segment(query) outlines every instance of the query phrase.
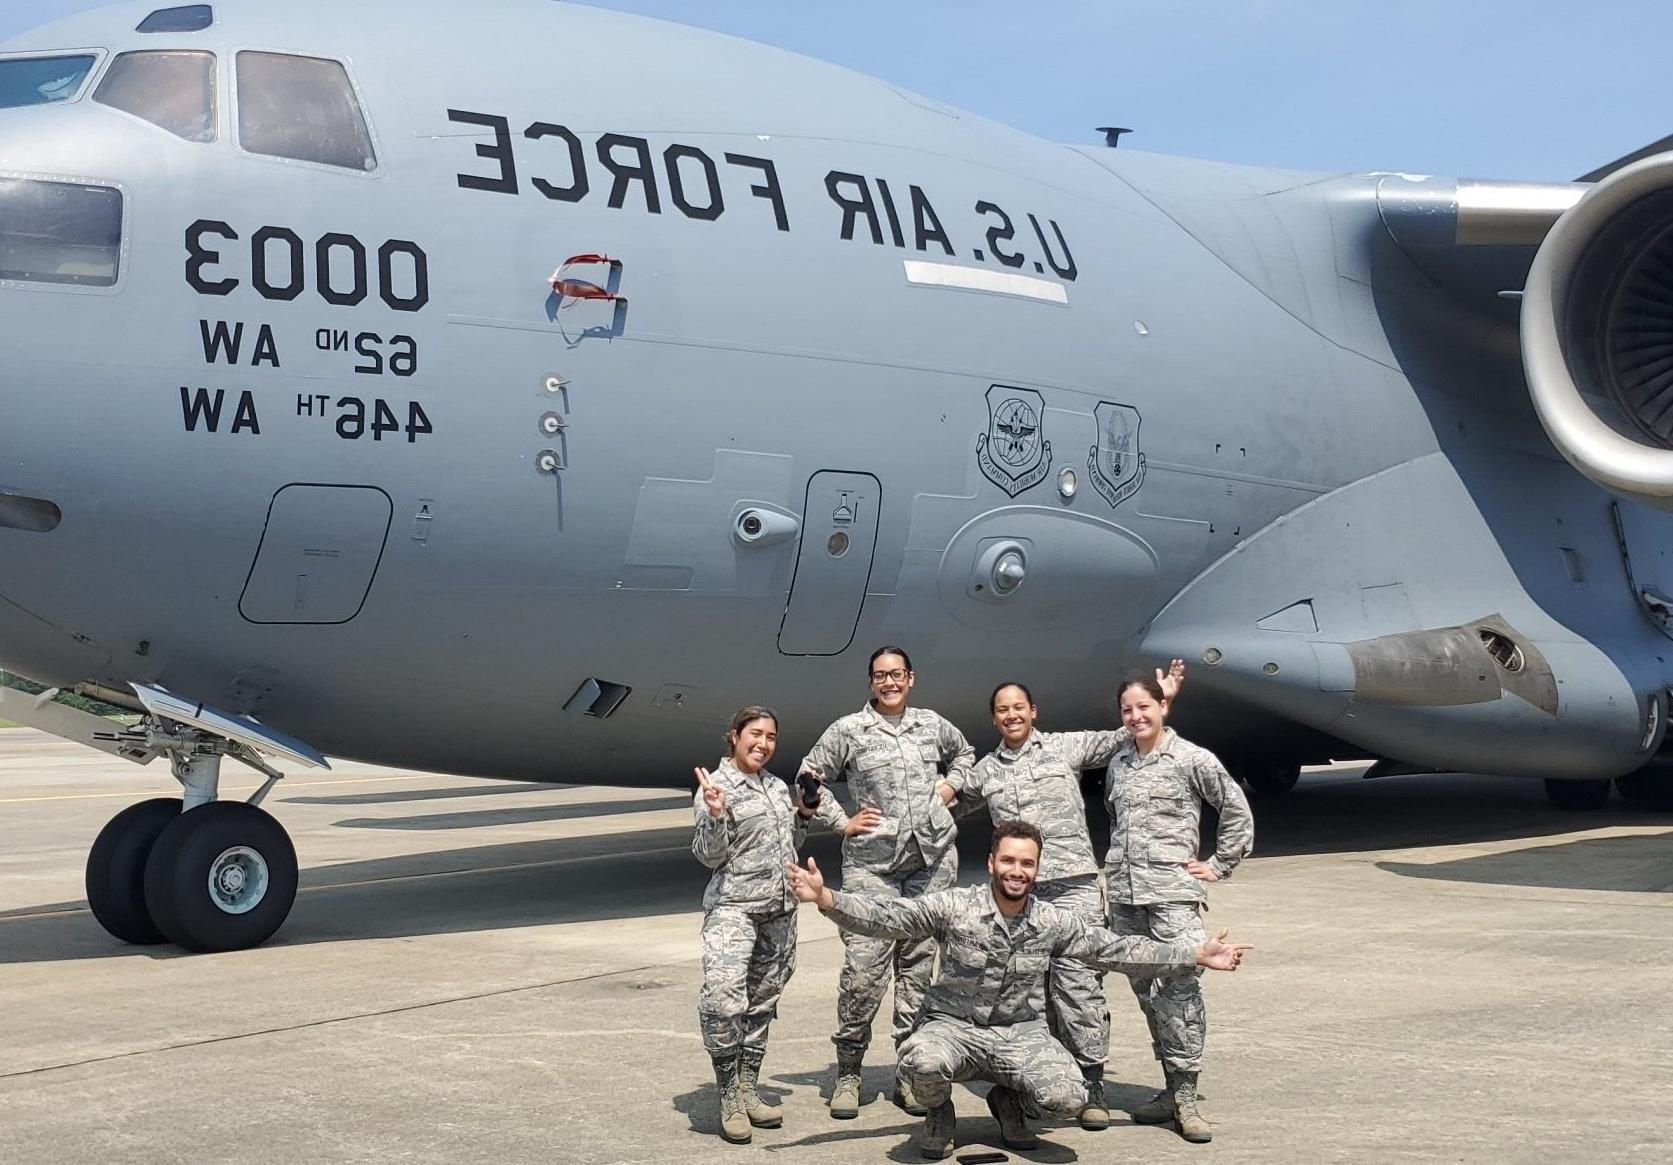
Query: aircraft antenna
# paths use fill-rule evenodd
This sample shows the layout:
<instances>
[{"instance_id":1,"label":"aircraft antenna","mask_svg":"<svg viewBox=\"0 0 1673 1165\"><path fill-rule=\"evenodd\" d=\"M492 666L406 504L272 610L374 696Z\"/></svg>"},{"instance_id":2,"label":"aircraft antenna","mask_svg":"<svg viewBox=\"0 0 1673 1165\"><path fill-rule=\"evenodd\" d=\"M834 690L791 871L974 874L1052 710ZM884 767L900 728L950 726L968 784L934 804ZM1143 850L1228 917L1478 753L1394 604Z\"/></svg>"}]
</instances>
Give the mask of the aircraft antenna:
<instances>
[{"instance_id":1,"label":"aircraft antenna","mask_svg":"<svg viewBox=\"0 0 1673 1165\"><path fill-rule=\"evenodd\" d=\"M1097 127L1096 131L1104 135L1106 146L1113 149L1118 147L1121 135L1133 132L1129 127Z\"/></svg>"}]
</instances>

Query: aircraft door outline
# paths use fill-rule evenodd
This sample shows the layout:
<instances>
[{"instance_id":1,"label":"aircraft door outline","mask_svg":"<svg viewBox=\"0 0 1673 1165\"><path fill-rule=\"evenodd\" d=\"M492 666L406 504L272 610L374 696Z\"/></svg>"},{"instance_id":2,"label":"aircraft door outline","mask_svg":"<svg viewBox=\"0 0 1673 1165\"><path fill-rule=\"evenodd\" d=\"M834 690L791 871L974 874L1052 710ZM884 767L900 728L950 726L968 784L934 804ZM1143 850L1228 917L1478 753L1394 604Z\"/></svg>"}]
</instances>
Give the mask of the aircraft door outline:
<instances>
[{"instance_id":1,"label":"aircraft door outline","mask_svg":"<svg viewBox=\"0 0 1673 1165\"><path fill-rule=\"evenodd\" d=\"M874 560L881 505L881 482L871 473L821 470L809 477L796 565L777 641L780 654L796 656L838 656L852 644L865 601Z\"/></svg>"},{"instance_id":2,"label":"aircraft door outline","mask_svg":"<svg viewBox=\"0 0 1673 1165\"><path fill-rule=\"evenodd\" d=\"M271 498L262 534L238 602L240 616L257 625L340 625L356 619L368 599L385 551L394 511L389 494L375 486L303 482L284 485Z\"/></svg>"}]
</instances>

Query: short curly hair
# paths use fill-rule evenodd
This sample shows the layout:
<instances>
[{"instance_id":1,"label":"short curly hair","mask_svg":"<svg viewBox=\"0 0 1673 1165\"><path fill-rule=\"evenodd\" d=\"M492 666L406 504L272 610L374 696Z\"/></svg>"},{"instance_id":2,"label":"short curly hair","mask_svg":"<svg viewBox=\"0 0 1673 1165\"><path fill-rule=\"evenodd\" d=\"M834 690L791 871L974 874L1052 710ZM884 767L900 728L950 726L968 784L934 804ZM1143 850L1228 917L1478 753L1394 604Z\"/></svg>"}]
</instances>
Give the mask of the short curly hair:
<instances>
[{"instance_id":1,"label":"short curly hair","mask_svg":"<svg viewBox=\"0 0 1673 1165\"><path fill-rule=\"evenodd\" d=\"M1002 840L1009 838L1023 838L1033 841L1036 846L1037 854L1043 851L1043 837L1040 830L1031 823L1013 820L1005 820L995 824L990 845L990 856L996 854Z\"/></svg>"}]
</instances>

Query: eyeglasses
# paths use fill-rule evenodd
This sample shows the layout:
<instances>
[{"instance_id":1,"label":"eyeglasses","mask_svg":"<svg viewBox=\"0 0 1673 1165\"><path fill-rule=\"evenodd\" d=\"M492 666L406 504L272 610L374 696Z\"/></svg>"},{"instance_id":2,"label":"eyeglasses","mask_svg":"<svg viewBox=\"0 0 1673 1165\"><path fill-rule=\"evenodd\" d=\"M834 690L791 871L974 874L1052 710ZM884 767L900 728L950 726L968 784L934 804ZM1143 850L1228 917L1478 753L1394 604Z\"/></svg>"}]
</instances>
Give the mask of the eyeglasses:
<instances>
[{"instance_id":1,"label":"eyeglasses","mask_svg":"<svg viewBox=\"0 0 1673 1165\"><path fill-rule=\"evenodd\" d=\"M881 670L870 672L871 683L878 684L886 681L903 682L910 673L905 669L894 669L885 671Z\"/></svg>"}]
</instances>

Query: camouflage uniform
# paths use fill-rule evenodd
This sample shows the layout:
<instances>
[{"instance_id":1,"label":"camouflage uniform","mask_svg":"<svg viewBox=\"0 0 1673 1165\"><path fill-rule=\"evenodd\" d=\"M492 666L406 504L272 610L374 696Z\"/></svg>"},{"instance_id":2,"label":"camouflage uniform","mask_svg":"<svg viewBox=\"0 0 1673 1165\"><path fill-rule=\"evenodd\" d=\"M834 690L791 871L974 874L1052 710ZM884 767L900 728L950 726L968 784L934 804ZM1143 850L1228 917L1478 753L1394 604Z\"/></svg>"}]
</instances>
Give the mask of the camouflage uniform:
<instances>
[{"instance_id":1,"label":"camouflage uniform","mask_svg":"<svg viewBox=\"0 0 1673 1165\"><path fill-rule=\"evenodd\" d=\"M1206 884L1185 872L1185 863L1198 858L1202 804L1215 805L1220 816L1215 855L1207 863L1225 880L1253 847L1253 819L1246 797L1214 755L1166 730L1149 756L1140 756L1130 740L1117 751L1107 770L1106 797L1111 819L1111 846L1105 862L1111 904L1111 928L1119 933L1149 936L1161 941L1200 943L1206 938L1201 914L1206 904ZM1151 1031L1155 1055L1168 1070L1199 1072L1207 1023L1198 971L1188 974L1130 981Z\"/></svg>"},{"instance_id":2,"label":"camouflage uniform","mask_svg":"<svg viewBox=\"0 0 1673 1165\"><path fill-rule=\"evenodd\" d=\"M795 812L787 784L768 773L743 774L728 757L717 767L710 781L725 791L727 809L721 818L710 816L700 789L694 799L695 825L692 853L714 872L704 893L703 978L698 1007L702 1037L712 1058L734 1056L744 1050L763 1050L780 995L794 971L796 958L796 904L784 867L797 861L797 848L806 835L807 822Z\"/></svg>"},{"instance_id":3,"label":"camouflage uniform","mask_svg":"<svg viewBox=\"0 0 1673 1165\"><path fill-rule=\"evenodd\" d=\"M939 941L939 970L925 997L922 1021L901 1048L902 1070L910 1076L919 1101L932 1109L948 1101L953 1083L982 1078L1013 1089L1044 1112L1078 1114L1087 1101L1087 1085L1073 1057L1050 1034L1045 1018L1045 979L1053 958L1075 958L1104 970L1148 977L1183 972L1195 966L1195 945L1158 943L1141 937L1119 936L1031 897L1020 914L1008 922L999 911L989 885L982 884L892 901L836 892L828 915L842 927L886 939Z\"/></svg>"},{"instance_id":4,"label":"camouflage uniform","mask_svg":"<svg viewBox=\"0 0 1673 1165\"><path fill-rule=\"evenodd\" d=\"M1035 733L1017 750L1002 744L978 762L960 789L960 808L985 802L993 820L1022 820L1039 828L1045 840L1034 895L1096 926L1106 921L1105 898L1090 837L1080 779L1083 770L1106 765L1131 735L1125 729L1099 732ZM1048 994L1051 1027L1083 1068L1101 1067L1109 1056L1109 1016L1100 972L1076 960L1056 960L1051 966Z\"/></svg>"},{"instance_id":5,"label":"camouflage uniform","mask_svg":"<svg viewBox=\"0 0 1673 1165\"><path fill-rule=\"evenodd\" d=\"M846 891L878 898L912 898L953 885L957 875L956 828L950 811L934 790L943 778L960 785L972 764L975 753L959 729L932 711L908 707L897 728L868 704L858 712L839 719L824 732L803 761L800 770L828 782L846 773L856 805L876 807L884 817L875 831L844 839L842 881ZM872 1023L894 974L893 1038L897 1047L911 1031L933 966L934 946L927 938L900 941L866 936L841 929L846 955L839 979L838 1022L833 1041L841 1052L858 1057L870 1043ZM816 817L837 831L845 829L849 819L828 791L823 791Z\"/></svg>"}]
</instances>

